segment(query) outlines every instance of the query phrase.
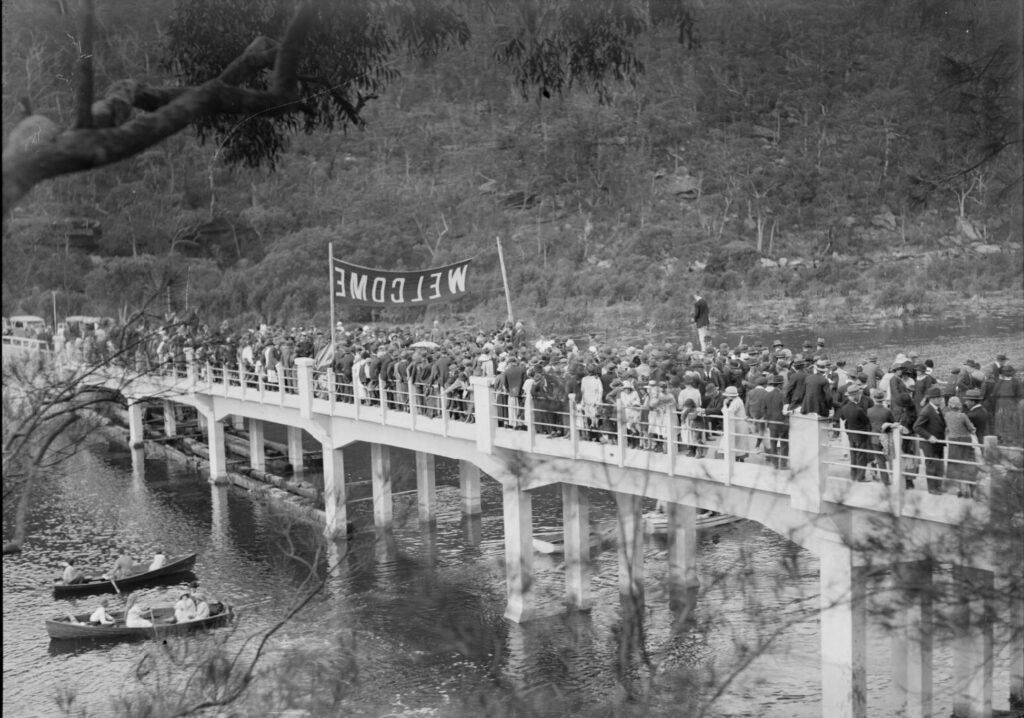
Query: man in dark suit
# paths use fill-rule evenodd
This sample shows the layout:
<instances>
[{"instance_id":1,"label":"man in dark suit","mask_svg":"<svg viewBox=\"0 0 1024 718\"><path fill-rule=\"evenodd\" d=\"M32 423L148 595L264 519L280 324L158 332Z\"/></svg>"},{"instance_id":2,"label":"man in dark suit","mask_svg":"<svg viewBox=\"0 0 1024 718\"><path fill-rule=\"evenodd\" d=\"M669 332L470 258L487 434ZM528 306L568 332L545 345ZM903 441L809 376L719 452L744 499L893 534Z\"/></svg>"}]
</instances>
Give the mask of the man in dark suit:
<instances>
[{"instance_id":1,"label":"man in dark suit","mask_svg":"<svg viewBox=\"0 0 1024 718\"><path fill-rule=\"evenodd\" d=\"M707 348L707 340L708 328L710 324L709 311L709 306L699 290L693 294L694 300L694 309L693 320L696 326L702 352Z\"/></svg>"},{"instance_id":2,"label":"man in dark suit","mask_svg":"<svg viewBox=\"0 0 1024 718\"><path fill-rule=\"evenodd\" d=\"M866 467L871 456L868 452L870 441L871 423L861 401L864 387L857 382L852 382L845 388L846 398L837 411L838 418L843 422L850 448L851 470L851 480L856 481L866 481Z\"/></svg>"},{"instance_id":3,"label":"man in dark suit","mask_svg":"<svg viewBox=\"0 0 1024 718\"><path fill-rule=\"evenodd\" d=\"M926 393L927 402L920 412L913 426L914 433L923 439L920 445L925 457L926 476L929 492L935 494L942 493L941 486L943 475L943 456L946 425L941 409L942 402L941 389L937 386L932 386Z\"/></svg>"},{"instance_id":4,"label":"man in dark suit","mask_svg":"<svg viewBox=\"0 0 1024 718\"><path fill-rule=\"evenodd\" d=\"M793 359L792 366L793 371L789 374L787 382L784 389L785 401L793 412L800 412L805 391L805 382L807 375L804 362L802 355L798 355Z\"/></svg>"},{"instance_id":5,"label":"man in dark suit","mask_svg":"<svg viewBox=\"0 0 1024 718\"><path fill-rule=\"evenodd\" d=\"M822 358L815 362L813 373L808 375L804 381L804 395L801 408L803 414L815 414L823 419L828 418L834 405L830 389L831 385L827 373L829 369L829 360Z\"/></svg>"},{"instance_id":6,"label":"man in dark suit","mask_svg":"<svg viewBox=\"0 0 1024 718\"><path fill-rule=\"evenodd\" d=\"M506 368L497 379L497 386L500 390L505 392L508 398L508 417L509 427L513 429L525 428L522 424L522 390L526 375L525 367L518 360L514 354L508 357Z\"/></svg>"},{"instance_id":7,"label":"man in dark suit","mask_svg":"<svg viewBox=\"0 0 1024 718\"><path fill-rule=\"evenodd\" d=\"M788 418L783 409L786 403L785 396L781 389L783 381L782 377L776 374L770 377L764 394L764 417L769 437L766 455L770 464L776 468L781 469L787 468L789 423Z\"/></svg>"},{"instance_id":8,"label":"man in dark suit","mask_svg":"<svg viewBox=\"0 0 1024 718\"><path fill-rule=\"evenodd\" d=\"M967 407L966 414L971 423L975 428L977 438L980 444L984 445L984 436L988 433L988 429L990 422L990 416L988 412L982 404L981 390L972 388L966 391L963 396L964 405Z\"/></svg>"}]
</instances>

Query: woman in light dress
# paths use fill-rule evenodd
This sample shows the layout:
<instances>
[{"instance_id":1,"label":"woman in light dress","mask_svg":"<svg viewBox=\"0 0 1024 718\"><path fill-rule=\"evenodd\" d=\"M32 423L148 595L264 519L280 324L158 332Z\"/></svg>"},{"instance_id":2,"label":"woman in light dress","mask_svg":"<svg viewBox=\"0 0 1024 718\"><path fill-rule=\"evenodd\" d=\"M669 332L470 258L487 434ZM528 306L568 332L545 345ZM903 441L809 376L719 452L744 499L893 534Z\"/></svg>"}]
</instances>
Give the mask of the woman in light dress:
<instances>
[{"instance_id":1,"label":"woman in light dress","mask_svg":"<svg viewBox=\"0 0 1024 718\"><path fill-rule=\"evenodd\" d=\"M727 386L723 393L724 399L723 420L729 423L729 430L731 434L731 442L735 460L740 462L744 461L748 454L752 453L756 442L755 433L748 420L744 404L735 386Z\"/></svg>"}]
</instances>

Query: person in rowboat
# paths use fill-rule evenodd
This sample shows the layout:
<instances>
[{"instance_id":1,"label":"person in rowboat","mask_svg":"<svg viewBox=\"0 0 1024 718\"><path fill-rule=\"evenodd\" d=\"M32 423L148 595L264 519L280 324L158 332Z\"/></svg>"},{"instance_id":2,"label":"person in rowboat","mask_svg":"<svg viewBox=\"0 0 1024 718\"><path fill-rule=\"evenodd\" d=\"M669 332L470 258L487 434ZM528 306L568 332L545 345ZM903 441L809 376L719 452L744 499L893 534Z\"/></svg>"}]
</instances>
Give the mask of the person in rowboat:
<instances>
[{"instance_id":1,"label":"person in rowboat","mask_svg":"<svg viewBox=\"0 0 1024 718\"><path fill-rule=\"evenodd\" d=\"M104 599L99 606L91 615L88 622L102 625L114 625L115 619L108 613L109 601Z\"/></svg>"},{"instance_id":2,"label":"person in rowboat","mask_svg":"<svg viewBox=\"0 0 1024 718\"><path fill-rule=\"evenodd\" d=\"M163 549L158 549L154 556L154 557L148 568L148 571L154 571L166 565L167 561L167 556Z\"/></svg>"},{"instance_id":3,"label":"person in rowboat","mask_svg":"<svg viewBox=\"0 0 1024 718\"><path fill-rule=\"evenodd\" d=\"M137 598L133 593L128 600L125 618L125 625L130 628L147 627L153 627L152 621L142 617L145 610L137 602Z\"/></svg>"},{"instance_id":4,"label":"person in rowboat","mask_svg":"<svg viewBox=\"0 0 1024 718\"><path fill-rule=\"evenodd\" d=\"M63 563L64 567L61 578L63 584L68 585L84 583L86 579L81 569L74 565L74 560L69 558Z\"/></svg>"},{"instance_id":5,"label":"person in rowboat","mask_svg":"<svg viewBox=\"0 0 1024 718\"><path fill-rule=\"evenodd\" d=\"M134 561L126 550L122 550L112 567L103 577L108 580L115 580L124 578L130 575L134 572Z\"/></svg>"},{"instance_id":6,"label":"person in rowboat","mask_svg":"<svg viewBox=\"0 0 1024 718\"><path fill-rule=\"evenodd\" d=\"M179 623L193 620L196 614L196 605L189 592L183 592L174 607L174 618L176 623Z\"/></svg>"}]
</instances>

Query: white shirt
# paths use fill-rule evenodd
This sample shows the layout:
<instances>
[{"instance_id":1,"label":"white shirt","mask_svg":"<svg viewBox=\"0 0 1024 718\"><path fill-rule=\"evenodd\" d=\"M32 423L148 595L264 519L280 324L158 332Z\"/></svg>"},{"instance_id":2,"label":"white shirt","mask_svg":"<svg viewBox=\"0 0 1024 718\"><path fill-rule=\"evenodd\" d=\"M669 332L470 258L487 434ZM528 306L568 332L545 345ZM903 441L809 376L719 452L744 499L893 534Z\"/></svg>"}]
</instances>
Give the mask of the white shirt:
<instances>
[{"instance_id":1,"label":"white shirt","mask_svg":"<svg viewBox=\"0 0 1024 718\"><path fill-rule=\"evenodd\" d=\"M89 619L90 622L99 623L103 625L112 625L114 621L107 612L105 607L100 606L92 613Z\"/></svg>"},{"instance_id":2,"label":"white shirt","mask_svg":"<svg viewBox=\"0 0 1024 718\"><path fill-rule=\"evenodd\" d=\"M162 553L159 553L155 555L153 560L149 566L148 570L152 571L161 568L166 565L167 559L166 555Z\"/></svg>"}]
</instances>

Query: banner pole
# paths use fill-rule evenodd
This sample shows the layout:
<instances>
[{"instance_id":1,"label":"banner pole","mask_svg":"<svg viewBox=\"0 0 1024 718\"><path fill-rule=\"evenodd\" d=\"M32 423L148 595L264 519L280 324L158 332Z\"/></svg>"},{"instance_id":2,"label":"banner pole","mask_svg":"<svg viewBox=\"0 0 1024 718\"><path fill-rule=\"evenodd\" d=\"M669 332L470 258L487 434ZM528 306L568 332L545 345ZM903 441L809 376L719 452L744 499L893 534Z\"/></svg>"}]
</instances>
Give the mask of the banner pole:
<instances>
[{"instance_id":1,"label":"banner pole","mask_svg":"<svg viewBox=\"0 0 1024 718\"><path fill-rule=\"evenodd\" d=\"M508 319L510 322L514 319L509 286L508 282L506 269L500 237L496 236L496 240L499 260L503 282L505 296L507 308Z\"/></svg>"},{"instance_id":2,"label":"banner pole","mask_svg":"<svg viewBox=\"0 0 1024 718\"><path fill-rule=\"evenodd\" d=\"M330 336L331 346L332 366L334 362L334 353L336 350L336 324L334 300L335 293L334 288L334 265L333 242L329 242L329 276L330 306Z\"/></svg>"}]
</instances>

